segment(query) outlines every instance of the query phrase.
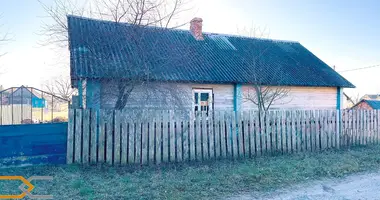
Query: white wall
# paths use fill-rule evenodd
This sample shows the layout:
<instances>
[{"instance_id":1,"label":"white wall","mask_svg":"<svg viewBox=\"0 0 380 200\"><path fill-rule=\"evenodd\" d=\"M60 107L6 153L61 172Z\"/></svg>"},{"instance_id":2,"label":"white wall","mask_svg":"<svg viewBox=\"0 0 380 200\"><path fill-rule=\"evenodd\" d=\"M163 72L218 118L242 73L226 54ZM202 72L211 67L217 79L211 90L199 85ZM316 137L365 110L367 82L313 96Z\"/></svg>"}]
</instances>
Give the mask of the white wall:
<instances>
[{"instance_id":1,"label":"white wall","mask_svg":"<svg viewBox=\"0 0 380 200\"><path fill-rule=\"evenodd\" d=\"M193 104L192 89L212 89L214 94L214 108L218 110L233 110L233 106L234 86L231 84L211 84L159 83L151 83L144 86L140 86L134 89L128 102L126 107L139 108L149 108L172 109L178 108L183 109L187 109L191 108ZM274 103L272 107L274 109L336 109L337 88L331 87L290 87L288 96L280 101ZM116 102L117 96L117 83L113 82L101 83L101 108L113 108ZM243 99L241 109L256 109L256 105ZM243 92L252 86L244 85L243 84L242 89Z\"/></svg>"},{"instance_id":2,"label":"white wall","mask_svg":"<svg viewBox=\"0 0 380 200\"><path fill-rule=\"evenodd\" d=\"M290 87L286 89L289 91L288 96L274 103L271 107L273 109L336 109L337 99L337 87ZM248 101L243 99L243 109L256 109L256 105ZM248 90L252 91L253 90L252 86L244 85L242 86L243 93Z\"/></svg>"},{"instance_id":3,"label":"white wall","mask_svg":"<svg viewBox=\"0 0 380 200\"><path fill-rule=\"evenodd\" d=\"M130 100L128 102L126 107L141 108L150 108L173 109L177 107L181 109L189 109L192 107L193 103L192 89L212 89L214 93L214 103L215 109L233 109L233 85L221 84L196 84L174 83L166 83L156 84L151 84L137 87L132 91ZM113 108L116 102L118 93L117 83L113 82L101 83L101 108Z\"/></svg>"}]
</instances>

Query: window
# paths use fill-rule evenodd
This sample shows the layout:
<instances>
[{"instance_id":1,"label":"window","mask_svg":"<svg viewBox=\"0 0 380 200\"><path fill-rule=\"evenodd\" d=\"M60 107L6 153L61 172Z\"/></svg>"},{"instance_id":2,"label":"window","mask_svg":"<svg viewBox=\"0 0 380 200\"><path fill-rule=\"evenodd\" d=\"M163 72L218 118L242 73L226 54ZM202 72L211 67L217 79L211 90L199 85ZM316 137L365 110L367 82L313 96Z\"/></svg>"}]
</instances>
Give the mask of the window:
<instances>
[{"instance_id":1,"label":"window","mask_svg":"<svg viewBox=\"0 0 380 200\"><path fill-rule=\"evenodd\" d=\"M213 102L212 97L212 89L193 89L193 93L194 101L193 105L194 109L195 112L200 111L206 111L207 115L209 111L212 110L212 106Z\"/></svg>"}]
</instances>

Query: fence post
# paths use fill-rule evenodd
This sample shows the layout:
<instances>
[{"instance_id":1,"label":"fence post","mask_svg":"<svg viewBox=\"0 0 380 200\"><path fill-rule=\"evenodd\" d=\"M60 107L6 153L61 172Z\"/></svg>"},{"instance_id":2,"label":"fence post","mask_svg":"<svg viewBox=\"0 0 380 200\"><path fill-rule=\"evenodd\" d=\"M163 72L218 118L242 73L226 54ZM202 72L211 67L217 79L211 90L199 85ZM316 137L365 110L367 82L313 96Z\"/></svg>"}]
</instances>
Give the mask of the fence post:
<instances>
[{"instance_id":1,"label":"fence post","mask_svg":"<svg viewBox=\"0 0 380 200\"><path fill-rule=\"evenodd\" d=\"M340 138L342 127L341 128L342 124L341 118L342 120L341 114L341 110L339 109L337 110L336 119L336 148L339 149L340 147Z\"/></svg>"}]
</instances>

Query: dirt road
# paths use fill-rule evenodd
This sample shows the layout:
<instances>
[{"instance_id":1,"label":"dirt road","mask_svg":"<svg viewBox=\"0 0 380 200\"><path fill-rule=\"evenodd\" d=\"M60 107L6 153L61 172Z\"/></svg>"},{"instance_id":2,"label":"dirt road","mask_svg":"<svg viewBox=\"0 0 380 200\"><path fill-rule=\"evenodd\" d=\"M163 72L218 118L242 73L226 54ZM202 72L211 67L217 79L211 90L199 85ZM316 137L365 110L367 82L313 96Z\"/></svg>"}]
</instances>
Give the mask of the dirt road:
<instances>
[{"instance_id":1,"label":"dirt road","mask_svg":"<svg viewBox=\"0 0 380 200\"><path fill-rule=\"evenodd\" d=\"M274 192L268 193L260 193L244 194L230 198L229 199L237 200L244 199L246 200L251 199L263 199L286 200L317 200L321 199L326 200L373 200L380 199L380 172L376 173L353 175L340 179L329 179L318 181L313 181L286 188L281 189Z\"/></svg>"}]
</instances>

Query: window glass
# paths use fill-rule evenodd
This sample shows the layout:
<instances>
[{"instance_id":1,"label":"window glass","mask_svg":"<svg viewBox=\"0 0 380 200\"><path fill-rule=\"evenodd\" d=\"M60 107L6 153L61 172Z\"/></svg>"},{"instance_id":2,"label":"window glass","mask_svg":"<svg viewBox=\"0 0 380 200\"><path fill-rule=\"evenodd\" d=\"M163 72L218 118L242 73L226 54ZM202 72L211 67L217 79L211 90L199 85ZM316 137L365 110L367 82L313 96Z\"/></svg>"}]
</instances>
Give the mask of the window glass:
<instances>
[{"instance_id":1,"label":"window glass","mask_svg":"<svg viewBox=\"0 0 380 200\"><path fill-rule=\"evenodd\" d=\"M198 101L198 97L199 93L194 93L194 99L195 97L194 101L196 105L197 104L200 103Z\"/></svg>"},{"instance_id":2,"label":"window glass","mask_svg":"<svg viewBox=\"0 0 380 200\"><path fill-rule=\"evenodd\" d=\"M201 101L208 101L209 99L209 93L201 93Z\"/></svg>"}]
</instances>

